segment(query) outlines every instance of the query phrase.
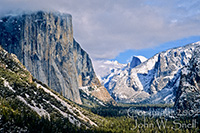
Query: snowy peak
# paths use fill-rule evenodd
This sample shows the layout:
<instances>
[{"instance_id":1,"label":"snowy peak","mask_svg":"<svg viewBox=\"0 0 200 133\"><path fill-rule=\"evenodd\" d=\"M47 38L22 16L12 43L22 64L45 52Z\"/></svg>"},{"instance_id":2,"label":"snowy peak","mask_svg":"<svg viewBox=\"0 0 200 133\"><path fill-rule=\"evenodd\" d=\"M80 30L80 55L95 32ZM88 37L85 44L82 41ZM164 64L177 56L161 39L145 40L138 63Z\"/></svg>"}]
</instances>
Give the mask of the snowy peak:
<instances>
[{"instance_id":1,"label":"snowy peak","mask_svg":"<svg viewBox=\"0 0 200 133\"><path fill-rule=\"evenodd\" d=\"M142 56L135 56L135 57L139 58L141 62L144 62L149 59L145 58L147 57Z\"/></svg>"},{"instance_id":2,"label":"snowy peak","mask_svg":"<svg viewBox=\"0 0 200 133\"><path fill-rule=\"evenodd\" d=\"M147 58L143 56L133 56L132 59L131 63L126 64L122 64L117 61L103 60L93 60L93 64L94 64L95 71L97 74L100 80L104 79L109 75L112 73L118 73L118 71L131 67L131 68L135 67L139 65L147 60Z\"/></svg>"},{"instance_id":3,"label":"snowy peak","mask_svg":"<svg viewBox=\"0 0 200 133\"><path fill-rule=\"evenodd\" d=\"M141 63L146 61L148 59L146 57L142 56L134 56L133 55L132 60L130 64L130 67L133 68L141 64Z\"/></svg>"},{"instance_id":4,"label":"snowy peak","mask_svg":"<svg viewBox=\"0 0 200 133\"><path fill-rule=\"evenodd\" d=\"M152 103L150 104L168 103L173 104L175 99L175 90L178 88L180 79L180 72L183 67L188 64L192 56L195 47L200 45L198 41L197 43L193 43L182 47L174 48L161 52L152 57L144 62L140 63L140 61L137 57L133 57L130 67L126 67L114 73L112 73L108 76L106 78L104 85L106 87L110 94L116 101L126 103Z\"/></svg>"}]
</instances>

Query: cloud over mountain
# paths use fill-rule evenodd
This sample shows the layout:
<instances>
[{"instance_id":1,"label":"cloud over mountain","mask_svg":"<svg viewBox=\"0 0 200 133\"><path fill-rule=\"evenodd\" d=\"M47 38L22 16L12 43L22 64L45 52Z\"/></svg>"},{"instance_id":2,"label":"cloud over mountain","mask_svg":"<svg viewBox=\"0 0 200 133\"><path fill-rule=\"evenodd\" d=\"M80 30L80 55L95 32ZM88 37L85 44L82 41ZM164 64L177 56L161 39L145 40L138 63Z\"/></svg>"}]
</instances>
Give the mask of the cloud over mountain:
<instances>
[{"instance_id":1,"label":"cloud over mountain","mask_svg":"<svg viewBox=\"0 0 200 133\"><path fill-rule=\"evenodd\" d=\"M69 13L73 15L74 34L75 38L80 42L82 46L90 55L93 59L106 58L113 58L126 49L140 49L152 47L165 42L195 35L200 35L199 23L200 21L200 1L196 0L187 1L185 0L170 0L166 1L152 0L142 0L138 1L128 0L124 1L120 0L112 0L108 1L104 0L99 1L95 0L87 0L83 1L79 0L56 0L58 1L50 0L1 0L0 9L0 15L7 13L11 10L15 11L18 10L54 10Z\"/></svg>"}]
</instances>

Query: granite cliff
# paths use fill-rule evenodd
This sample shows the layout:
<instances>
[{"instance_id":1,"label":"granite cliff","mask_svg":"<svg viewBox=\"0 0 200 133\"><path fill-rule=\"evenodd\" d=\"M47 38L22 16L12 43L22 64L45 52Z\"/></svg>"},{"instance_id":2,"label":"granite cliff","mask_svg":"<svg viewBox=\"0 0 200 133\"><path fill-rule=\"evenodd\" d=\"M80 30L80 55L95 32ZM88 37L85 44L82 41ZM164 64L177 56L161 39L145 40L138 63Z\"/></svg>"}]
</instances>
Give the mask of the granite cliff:
<instances>
[{"instance_id":1,"label":"granite cliff","mask_svg":"<svg viewBox=\"0 0 200 133\"><path fill-rule=\"evenodd\" d=\"M33 76L64 96L77 103L82 104L79 91L79 87L88 86L100 86L100 83L93 69L92 63L88 55L80 46L75 40L73 36L72 16L68 14L55 13L49 12L40 11L38 12L28 13L13 16L13 15L2 17L0 23L0 43L2 47L10 53L14 53L26 68L30 71Z\"/></svg>"},{"instance_id":2,"label":"granite cliff","mask_svg":"<svg viewBox=\"0 0 200 133\"><path fill-rule=\"evenodd\" d=\"M141 64L141 63L146 61L147 59L143 56L134 56L133 55L132 60L130 63L130 68L133 68Z\"/></svg>"}]
</instances>

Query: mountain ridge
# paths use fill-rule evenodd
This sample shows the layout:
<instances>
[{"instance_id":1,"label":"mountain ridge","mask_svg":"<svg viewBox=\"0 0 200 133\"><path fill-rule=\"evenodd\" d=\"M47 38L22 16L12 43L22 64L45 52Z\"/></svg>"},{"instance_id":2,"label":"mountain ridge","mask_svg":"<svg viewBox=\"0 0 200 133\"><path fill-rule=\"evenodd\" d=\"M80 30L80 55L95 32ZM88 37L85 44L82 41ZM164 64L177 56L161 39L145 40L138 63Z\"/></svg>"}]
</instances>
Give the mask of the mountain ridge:
<instances>
[{"instance_id":1,"label":"mountain ridge","mask_svg":"<svg viewBox=\"0 0 200 133\"><path fill-rule=\"evenodd\" d=\"M200 62L200 46L197 46L195 49L191 59L188 65L185 66L181 71L180 85L178 89L176 91L177 95L175 101L175 108L178 113L182 113L188 111L193 112L190 115L194 117L196 114L198 117L200 107L199 102L200 104L200 82L199 84L200 76ZM185 114L188 115L190 114Z\"/></svg>"},{"instance_id":2,"label":"mountain ridge","mask_svg":"<svg viewBox=\"0 0 200 133\"><path fill-rule=\"evenodd\" d=\"M171 104L174 103L175 95L175 90L179 87L180 73L180 69L187 64L192 56L192 53L196 46L200 45L200 41L195 43L189 44L182 47L172 48L154 55L153 57L133 68L127 67L121 69L121 72L115 74L109 77L109 80L105 80L108 82L104 82L104 85L107 89L111 95L116 101L124 103L146 103L150 104L169 103Z\"/></svg>"}]
</instances>

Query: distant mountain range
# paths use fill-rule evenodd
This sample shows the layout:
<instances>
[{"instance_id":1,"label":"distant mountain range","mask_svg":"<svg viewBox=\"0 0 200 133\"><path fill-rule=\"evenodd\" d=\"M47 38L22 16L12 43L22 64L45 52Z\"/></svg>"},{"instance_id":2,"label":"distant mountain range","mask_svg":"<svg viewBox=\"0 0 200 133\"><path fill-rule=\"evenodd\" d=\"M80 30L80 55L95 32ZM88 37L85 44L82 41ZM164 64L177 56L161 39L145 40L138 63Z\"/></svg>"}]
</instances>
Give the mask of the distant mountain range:
<instances>
[{"instance_id":1,"label":"distant mountain range","mask_svg":"<svg viewBox=\"0 0 200 133\"><path fill-rule=\"evenodd\" d=\"M181 69L189 63L196 46L200 46L200 42L196 42L198 43L193 43L182 47L174 48L159 53L155 55L151 58L147 60L141 60L141 58L135 57L133 57L132 61L124 67L114 68L110 68L111 70L109 74L102 76L102 80L104 85L107 89L112 97L118 102L123 103L129 103L152 104L174 104L176 95L177 88L179 87L181 75Z\"/></svg>"}]
</instances>

